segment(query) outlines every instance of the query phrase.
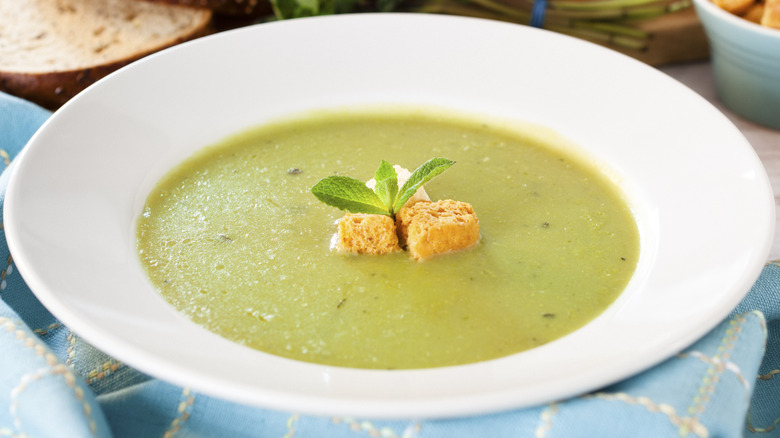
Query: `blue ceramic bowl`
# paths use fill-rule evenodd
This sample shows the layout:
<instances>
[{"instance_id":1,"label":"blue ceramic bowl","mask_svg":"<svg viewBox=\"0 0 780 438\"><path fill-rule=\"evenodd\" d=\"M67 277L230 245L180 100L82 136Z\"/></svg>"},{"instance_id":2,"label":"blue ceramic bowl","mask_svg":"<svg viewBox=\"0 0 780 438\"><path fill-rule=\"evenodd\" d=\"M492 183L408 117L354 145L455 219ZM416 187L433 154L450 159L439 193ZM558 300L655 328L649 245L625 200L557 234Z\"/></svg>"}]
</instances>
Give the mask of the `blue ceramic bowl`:
<instances>
[{"instance_id":1,"label":"blue ceramic bowl","mask_svg":"<svg viewBox=\"0 0 780 438\"><path fill-rule=\"evenodd\" d=\"M694 0L695 7L711 46L711 56L716 90L721 101L734 112L750 120L775 129L780 129L780 29L767 28L734 15L718 7L709 0Z\"/></svg>"}]
</instances>

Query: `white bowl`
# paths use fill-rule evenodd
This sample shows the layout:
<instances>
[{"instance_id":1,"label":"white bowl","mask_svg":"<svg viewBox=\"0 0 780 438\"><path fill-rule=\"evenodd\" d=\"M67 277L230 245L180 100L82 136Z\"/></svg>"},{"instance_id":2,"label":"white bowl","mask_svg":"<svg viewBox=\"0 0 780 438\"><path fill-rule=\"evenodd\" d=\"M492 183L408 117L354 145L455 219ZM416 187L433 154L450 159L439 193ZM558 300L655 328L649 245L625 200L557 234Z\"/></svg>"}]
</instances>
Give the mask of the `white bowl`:
<instances>
[{"instance_id":1,"label":"white bowl","mask_svg":"<svg viewBox=\"0 0 780 438\"><path fill-rule=\"evenodd\" d=\"M712 328L733 309L757 278L769 252L774 223L774 202L766 173L747 141L723 115L693 92L650 67L599 46L539 29L485 20L426 15L372 14L312 18L265 24L207 37L149 57L104 79L69 102L46 122L17 160L6 196L5 227L17 267L39 299L65 324L96 347L149 374L217 397L269 407L308 413L378 417L436 417L475 414L531 405L580 394L635 374L682 350ZM148 192L162 174L194 151L253 125L308 109L376 103L422 104L546 125L580 145L625 190L634 206L642 245L638 269L624 293L596 320L566 337L530 351L483 363L434 369L394 371L347 369L288 360L240 346L200 328L170 307L149 284L136 256L134 226Z\"/></svg>"}]
</instances>

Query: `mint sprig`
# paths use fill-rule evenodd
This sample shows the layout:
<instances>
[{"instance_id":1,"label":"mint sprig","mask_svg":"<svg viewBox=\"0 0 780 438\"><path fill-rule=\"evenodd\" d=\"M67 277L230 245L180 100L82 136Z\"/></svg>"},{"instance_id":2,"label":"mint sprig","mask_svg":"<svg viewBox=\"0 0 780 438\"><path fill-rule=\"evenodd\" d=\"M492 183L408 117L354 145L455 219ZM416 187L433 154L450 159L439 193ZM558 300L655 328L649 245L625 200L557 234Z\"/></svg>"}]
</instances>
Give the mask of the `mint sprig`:
<instances>
[{"instance_id":1,"label":"mint sprig","mask_svg":"<svg viewBox=\"0 0 780 438\"><path fill-rule=\"evenodd\" d=\"M315 197L326 204L351 213L358 213L381 214L392 216L409 200L420 187L442 173L455 162L445 158L432 158L415 170L399 190L397 174L392 165L383 159L374 175L376 183L373 191L361 181L347 176L330 176L319 181L311 190Z\"/></svg>"}]
</instances>

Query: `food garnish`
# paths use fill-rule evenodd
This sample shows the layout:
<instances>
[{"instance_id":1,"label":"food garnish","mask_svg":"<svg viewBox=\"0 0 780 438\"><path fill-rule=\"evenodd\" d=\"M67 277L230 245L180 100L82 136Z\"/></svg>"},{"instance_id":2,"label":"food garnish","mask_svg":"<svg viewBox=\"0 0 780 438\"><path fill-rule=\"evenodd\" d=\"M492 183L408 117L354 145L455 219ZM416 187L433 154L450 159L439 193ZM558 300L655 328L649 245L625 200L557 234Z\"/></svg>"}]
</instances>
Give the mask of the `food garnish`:
<instances>
[{"instance_id":1,"label":"food garnish","mask_svg":"<svg viewBox=\"0 0 780 438\"><path fill-rule=\"evenodd\" d=\"M367 186L365 182L351 177L336 175L326 177L313 186L311 190L315 197L326 204L351 213L381 214L393 217L397 212L415 193L419 188L449 168L455 162L445 158L432 158L416 169L402 186L398 189L398 174L391 164L383 159L374 175L376 184L373 190Z\"/></svg>"},{"instance_id":2,"label":"food garnish","mask_svg":"<svg viewBox=\"0 0 780 438\"><path fill-rule=\"evenodd\" d=\"M365 183L353 178L342 176L331 176L320 181L312 188L312 192L320 201L348 212L338 223L338 231L333 240L332 247L341 252L373 255L388 254L407 249L412 258L418 260L471 247L479 240L479 223L472 206L468 203L450 200L431 201L422 186L429 181L449 168L455 162L445 158L432 158L411 173L399 166L393 166L383 159L372 180Z\"/></svg>"}]
</instances>

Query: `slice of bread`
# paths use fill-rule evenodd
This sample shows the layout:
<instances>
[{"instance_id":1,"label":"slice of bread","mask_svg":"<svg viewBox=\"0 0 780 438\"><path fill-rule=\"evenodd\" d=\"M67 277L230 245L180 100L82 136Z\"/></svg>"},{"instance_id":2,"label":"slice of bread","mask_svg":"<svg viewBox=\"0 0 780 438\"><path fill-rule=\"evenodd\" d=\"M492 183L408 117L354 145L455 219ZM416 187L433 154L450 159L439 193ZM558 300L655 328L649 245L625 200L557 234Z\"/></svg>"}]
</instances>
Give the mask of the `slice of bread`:
<instances>
[{"instance_id":1,"label":"slice of bread","mask_svg":"<svg viewBox=\"0 0 780 438\"><path fill-rule=\"evenodd\" d=\"M100 78L119 68L154 52L209 33L212 11L205 9L157 4L131 0L25 0L21 1L0 1L0 74L0 90L29 100L49 109L55 109Z\"/></svg>"}]
</instances>

